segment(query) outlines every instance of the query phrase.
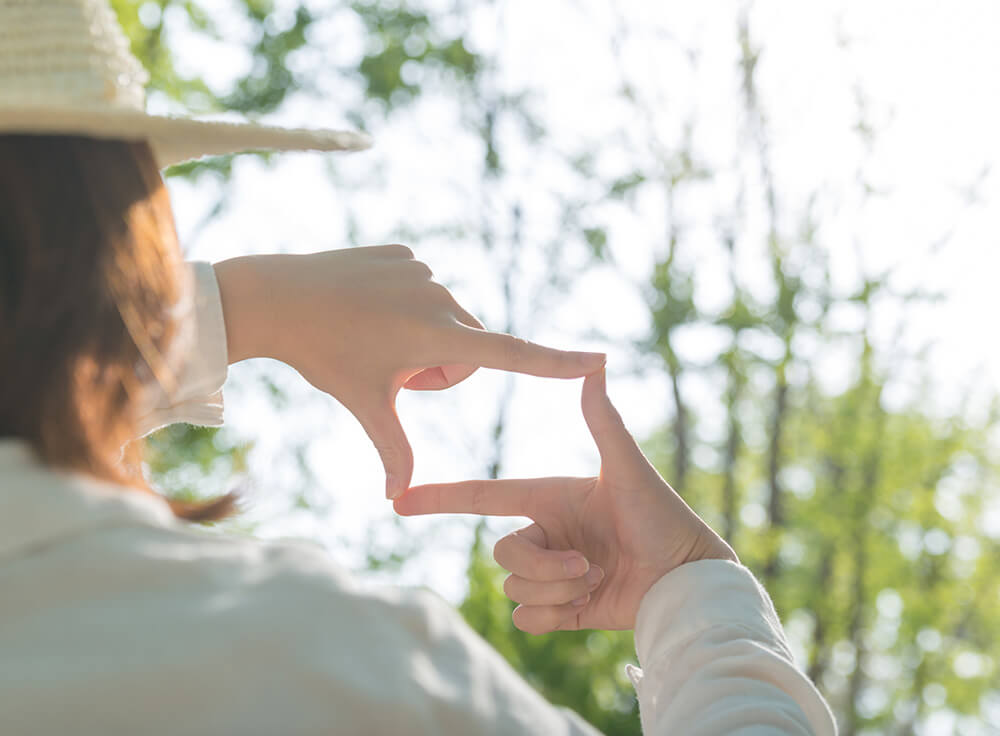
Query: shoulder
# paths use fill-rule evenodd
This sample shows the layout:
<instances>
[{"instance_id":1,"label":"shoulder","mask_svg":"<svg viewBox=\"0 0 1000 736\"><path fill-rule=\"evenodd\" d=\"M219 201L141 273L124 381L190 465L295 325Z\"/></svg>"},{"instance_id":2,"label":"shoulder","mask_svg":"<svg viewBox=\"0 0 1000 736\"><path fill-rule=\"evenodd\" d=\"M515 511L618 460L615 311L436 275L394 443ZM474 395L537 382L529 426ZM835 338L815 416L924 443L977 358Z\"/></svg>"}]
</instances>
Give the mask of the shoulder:
<instances>
[{"instance_id":1,"label":"shoulder","mask_svg":"<svg viewBox=\"0 0 1000 736\"><path fill-rule=\"evenodd\" d=\"M223 676L241 682L244 689L267 692L266 700L292 706L301 719L338 713L338 723L371 733L533 733L548 721L547 733L560 734L568 722L512 670L506 661L468 627L456 610L439 596L424 589L367 586L333 562L324 550L308 543L263 541L207 535L184 529L143 533L142 544L126 543L138 553L134 563L156 571L158 600L146 609L160 624L160 634L186 646L201 663L197 678Z\"/></svg>"},{"instance_id":2,"label":"shoulder","mask_svg":"<svg viewBox=\"0 0 1000 736\"><path fill-rule=\"evenodd\" d=\"M62 709L41 719L57 733L70 725L63 717L81 718L96 733L139 732L149 719L165 718L177 727L174 733L325 733L333 717L349 733L426 732L406 724L433 724L435 707L425 688L434 678L415 679L424 648L448 640L457 616L440 600L425 592L394 590L367 592L321 550L306 544L223 537L181 527L130 524L99 528L46 547L0 571L7 594L0 604L0 648L5 652L0 681L13 682L14 673L49 669L48 679L58 678ZM24 681L0 695L0 728L43 711L53 692L39 682Z\"/></svg>"},{"instance_id":3,"label":"shoulder","mask_svg":"<svg viewBox=\"0 0 1000 736\"><path fill-rule=\"evenodd\" d=\"M23 500L19 535L0 552L0 652L0 732L37 733L79 732L114 733L150 732L150 723L170 724L170 733L329 733L332 722L344 733L565 733L568 720L545 701L439 597L425 590L366 587L313 544L225 536L176 522L158 498L48 473L4 491L6 499ZM57 691L60 709L49 707ZM44 677L23 677L28 672L45 673Z\"/></svg>"}]
</instances>

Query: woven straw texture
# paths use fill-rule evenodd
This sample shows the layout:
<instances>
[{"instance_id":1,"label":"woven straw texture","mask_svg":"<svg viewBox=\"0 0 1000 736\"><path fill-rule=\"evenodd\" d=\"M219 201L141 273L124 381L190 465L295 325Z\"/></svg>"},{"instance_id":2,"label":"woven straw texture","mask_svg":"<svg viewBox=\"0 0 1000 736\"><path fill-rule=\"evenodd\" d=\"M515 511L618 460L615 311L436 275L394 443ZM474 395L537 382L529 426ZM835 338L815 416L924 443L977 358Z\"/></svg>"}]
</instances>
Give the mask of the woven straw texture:
<instances>
[{"instance_id":1,"label":"woven straw texture","mask_svg":"<svg viewBox=\"0 0 1000 736\"><path fill-rule=\"evenodd\" d=\"M107 0L0 0L0 133L72 134L130 140L149 140L163 166L202 156L253 150L360 150L371 145L367 136L341 131L278 128L248 123L225 123L145 114L145 88L149 76L130 51L129 44Z\"/></svg>"},{"instance_id":2,"label":"woven straw texture","mask_svg":"<svg viewBox=\"0 0 1000 736\"><path fill-rule=\"evenodd\" d=\"M68 104L95 109L120 108L143 111L144 107L144 86L148 80L145 70L131 54L127 41L110 7L102 0L0 0L0 107Z\"/></svg>"}]
</instances>

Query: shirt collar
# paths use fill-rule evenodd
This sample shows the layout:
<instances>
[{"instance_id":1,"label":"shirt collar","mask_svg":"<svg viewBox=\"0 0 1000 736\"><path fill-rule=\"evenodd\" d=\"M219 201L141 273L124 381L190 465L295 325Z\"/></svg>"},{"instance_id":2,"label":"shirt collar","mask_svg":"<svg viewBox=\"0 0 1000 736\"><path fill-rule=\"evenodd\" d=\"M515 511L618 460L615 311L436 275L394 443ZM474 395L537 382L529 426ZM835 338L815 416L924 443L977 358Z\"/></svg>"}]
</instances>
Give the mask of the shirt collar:
<instances>
[{"instance_id":1,"label":"shirt collar","mask_svg":"<svg viewBox=\"0 0 1000 736\"><path fill-rule=\"evenodd\" d=\"M0 563L27 554L48 544L104 527L131 525L169 525L175 522L168 505L161 499L138 490L100 481L83 474L54 470L41 463L27 443L20 440L0 439Z\"/></svg>"},{"instance_id":2,"label":"shirt collar","mask_svg":"<svg viewBox=\"0 0 1000 736\"><path fill-rule=\"evenodd\" d=\"M24 467L31 465L37 465L37 461L31 449L28 444L22 441L14 439L4 438L0 440L0 469L12 468L16 466Z\"/></svg>"}]
</instances>

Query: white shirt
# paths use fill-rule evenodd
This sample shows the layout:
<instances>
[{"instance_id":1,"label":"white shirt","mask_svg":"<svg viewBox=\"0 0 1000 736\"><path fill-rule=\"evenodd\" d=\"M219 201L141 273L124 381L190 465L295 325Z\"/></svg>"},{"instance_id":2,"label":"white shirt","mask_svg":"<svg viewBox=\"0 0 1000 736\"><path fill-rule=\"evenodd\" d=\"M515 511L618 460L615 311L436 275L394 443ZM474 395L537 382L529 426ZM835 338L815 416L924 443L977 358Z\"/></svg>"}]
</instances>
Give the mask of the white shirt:
<instances>
[{"instance_id":1,"label":"white shirt","mask_svg":"<svg viewBox=\"0 0 1000 736\"><path fill-rule=\"evenodd\" d=\"M497 734L554 736L597 733L579 715L546 702L438 596L424 590L363 590L322 551L310 545L223 537L177 521L160 498L41 466L22 442L0 440L0 734ZM628 668L638 694L644 734L835 734L834 720L821 696L795 665L770 598L743 566L714 560L686 564L659 580L641 602L635 633L640 668ZM225 332L214 272L209 264L196 264L198 331L175 398L152 409L142 425L145 431L177 420L216 425L222 421L221 387L226 375Z\"/></svg>"}]
</instances>

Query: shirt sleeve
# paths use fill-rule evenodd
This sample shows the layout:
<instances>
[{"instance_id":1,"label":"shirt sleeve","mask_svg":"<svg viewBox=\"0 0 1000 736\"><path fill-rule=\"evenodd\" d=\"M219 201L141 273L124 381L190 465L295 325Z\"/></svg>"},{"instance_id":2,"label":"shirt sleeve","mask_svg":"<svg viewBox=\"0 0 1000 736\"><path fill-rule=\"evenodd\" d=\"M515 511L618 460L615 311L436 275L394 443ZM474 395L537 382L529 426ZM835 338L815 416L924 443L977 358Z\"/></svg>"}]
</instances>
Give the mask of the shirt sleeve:
<instances>
[{"instance_id":1,"label":"shirt sleeve","mask_svg":"<svg viewBox=\"0 0 1000 736\"><path fill-rule=\"evenodd\" d=\"M177 384L175 390L169 396L158 384L151 387L138 423L139 435L143 436L169 424L184 422L205 426L222 426L224 406L222 388L227 376L228 366L227 340L221 298L214 268L210 263L196 262L185 266L192 283L192 298L190 307L182 318L182 324L179 353L173 361Z\"/></svg>"},{"instance_id":2,"label":"shirt sleeve","mask_svg":"<svg viewBox=\"0 0 1000 736\"><path fill-rule=\"evenodd\" d=\"M696 736L723 734L758 736L773 734L835 736L837 727L827 703L807 677L796 667L779 620L769 596L745 567L723 560L705 560L682 565L659 580L645 596L639 610L635 632L637 654L642 669L629 667L629 675L637 690L644 735L649 736L680 733Z\"/></svg>"}]
</instances>

